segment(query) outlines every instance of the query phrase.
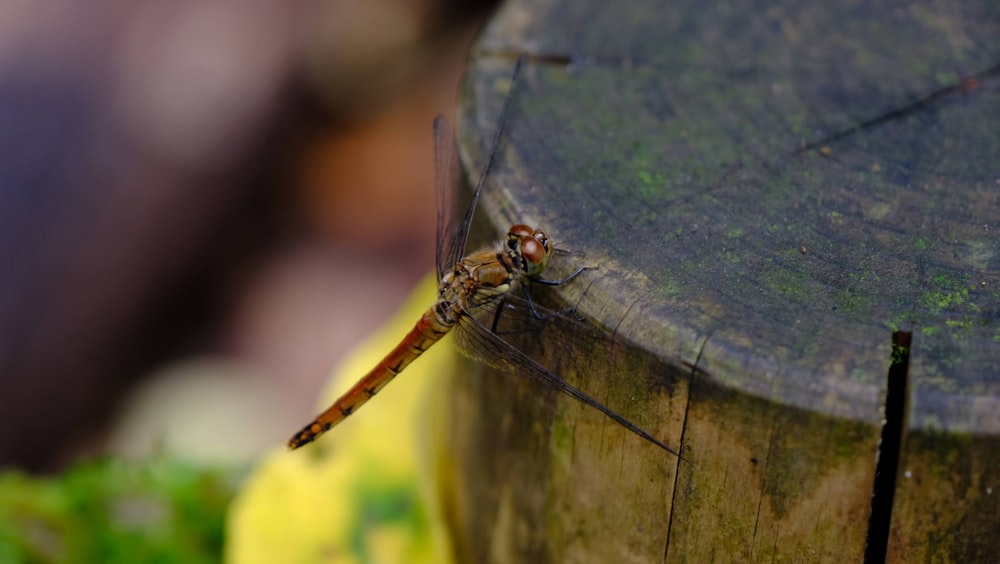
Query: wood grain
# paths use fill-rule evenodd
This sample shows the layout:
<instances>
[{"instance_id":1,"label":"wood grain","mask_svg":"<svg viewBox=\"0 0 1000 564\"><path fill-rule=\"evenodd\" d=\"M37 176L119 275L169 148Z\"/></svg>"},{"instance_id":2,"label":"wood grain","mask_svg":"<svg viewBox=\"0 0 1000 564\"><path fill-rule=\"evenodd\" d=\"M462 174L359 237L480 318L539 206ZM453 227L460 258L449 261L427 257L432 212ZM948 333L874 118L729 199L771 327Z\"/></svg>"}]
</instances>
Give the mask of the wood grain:
<instances>
[{"instance_id":1,"label":"wood grain","mask_svg":"<svg viewBox=\"0 0 1000 564\"><path fill-rule=\"evenodd\" d=\"M456 475L453 522L460 535L460 554L474 561L861 560L866 546L876 462L899 461L887 556L891 561L983 559L1000 549L994 530L1000 513L997 473L1000 421L1000 149L1000 8L993 3L778 3L735 5L575 2L508 2L480 40L467 72L460 112L460 144L469 176L482 167L502 102L511 91L514 100L477 221L493 237L512 222L539 224L562 246L581 252L553 266L568 270L581 262L601 267L544 299L570 305L605 333L603 339L577 336L571 324L514 340L566 378L681 451L686 460L675 459L564 399L507 377L461 377L455 407ZM899 452L879 452L893 331L912 332L904 430ZM529 53L522 74L511 89L510 70L520 53Z\"/></svg>"}]
</instances>

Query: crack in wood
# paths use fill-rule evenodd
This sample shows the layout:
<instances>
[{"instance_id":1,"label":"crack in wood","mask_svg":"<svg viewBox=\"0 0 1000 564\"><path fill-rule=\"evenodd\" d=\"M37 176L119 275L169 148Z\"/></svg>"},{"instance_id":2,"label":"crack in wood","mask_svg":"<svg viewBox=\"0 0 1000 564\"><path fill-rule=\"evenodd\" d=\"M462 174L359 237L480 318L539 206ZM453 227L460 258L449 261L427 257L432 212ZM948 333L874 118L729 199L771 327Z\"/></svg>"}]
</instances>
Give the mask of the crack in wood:
<instances>
[{"instance_id":1,"label":"crack in wood","mask_svg":"<svg viewBox=\"0 0 1000 564\"><path fill-rule=\"evenodd\" d=\"M818 140L803 145L795 154L817 150L821 156L828 157L828 152L823 150L826 145L833 143L859 132L870 130L889 122L907 117L930 108L954 95L977 89L982 81L1000 74L1000 63L983 71L961 78L951 85L937 90L907 105L895 109Z\"/></svg>"},{"instance_id":2,"label":"crack in wood","mask_svg":"<svg viewBox=\"0 0 1000 564\"><path fill-rule=\"evenodd\" d=\"M885 402L885 420L879 445L864 559L866 563L884 562L886 560L892 512L905 423L909 360L912 332L894 331L892 335L891 355L887 378L887 390Z\"/></svg>"}]
</instances>

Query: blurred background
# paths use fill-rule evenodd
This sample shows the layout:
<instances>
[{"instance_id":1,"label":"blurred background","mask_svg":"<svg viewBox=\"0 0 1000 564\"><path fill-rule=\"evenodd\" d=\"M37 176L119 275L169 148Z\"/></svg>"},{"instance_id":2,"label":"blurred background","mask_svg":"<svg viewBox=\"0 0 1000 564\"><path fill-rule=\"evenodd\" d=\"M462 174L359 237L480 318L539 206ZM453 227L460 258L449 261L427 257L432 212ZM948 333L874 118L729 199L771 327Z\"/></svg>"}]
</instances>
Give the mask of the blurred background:
<instances>
[{"instance_id":1,"label":"blurred background","mask_svg":"<svg viewBox=\"0 0 1000 564\"><path fill-rule=\"evenodd\" d=\"M496 3L492 0L326 0L77 2L10 0L0 12L0 466L53 473L76 459L104 454L143 454L163 449L222 462L247 459L284 441L316 413L317 396L337 358L390 315L433 264L435 235L432 120L436 114L453 115L458 81L471 42Z\"/></svg>"}]
</instances>

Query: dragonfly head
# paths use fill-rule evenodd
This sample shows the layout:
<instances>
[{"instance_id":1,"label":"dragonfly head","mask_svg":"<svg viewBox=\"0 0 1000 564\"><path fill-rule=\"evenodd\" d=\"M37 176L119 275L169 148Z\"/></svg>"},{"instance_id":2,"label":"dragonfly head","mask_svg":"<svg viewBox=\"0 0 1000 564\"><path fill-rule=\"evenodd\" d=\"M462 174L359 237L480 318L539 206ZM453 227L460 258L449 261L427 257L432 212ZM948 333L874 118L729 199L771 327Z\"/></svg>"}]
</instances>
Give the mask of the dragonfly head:
<instances>
[{"instance_id":1,"label":"dragonfly head","mask_svg":"<svg viewBox=\"0 0 1000 564\"><path fill-rule=\"evenodd\" d=\"M508 253L528 276L537 276L546 268L547 262L553 251L551 243L544 232L522 224L511 226L508 232L506 242Z\"/></svg>"}]
</instances>

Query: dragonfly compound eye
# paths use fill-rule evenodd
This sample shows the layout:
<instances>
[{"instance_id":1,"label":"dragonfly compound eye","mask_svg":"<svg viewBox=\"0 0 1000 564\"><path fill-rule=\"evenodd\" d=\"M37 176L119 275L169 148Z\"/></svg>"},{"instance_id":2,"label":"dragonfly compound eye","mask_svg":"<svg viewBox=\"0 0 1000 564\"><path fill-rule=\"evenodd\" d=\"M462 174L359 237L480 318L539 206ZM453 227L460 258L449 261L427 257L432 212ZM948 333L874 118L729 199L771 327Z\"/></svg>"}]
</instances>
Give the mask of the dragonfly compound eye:
<instances>
[{"instance_id":1,"label":"dragonfly compound eye","mask_svg":"<svg viewBox=\"0 0 1000 564\"><path fill-rule=\"evenodd\" d=\"M540 241L532 237L523 237L520 242L520 252L524 262L525 270L530 277L538 274L545 268L549 254L547 250Z\"/></svg>"},{"instance_id":2,"label":"dragonfly compound eye","mask_svg":"<svg viewBox=\"0 0 1000 564\"><path fill-rule=\"evenodd\" d=\"M549 240L544 232L540 230L536 230L532 233L532 237L538 241L542 246L546 254L552 254L551 245Z\"/></svg>"},{"instance_id":3,"label":"dragonfly compound eye","mask_svg":"<svg viewBox=\"0 0 1000 564\"><path fill-rule=\"evenodd\" d=\"M526 225L522 224L518 224L511 227L508 232L508 236L527 237L532 236L533 232L532 228Z\"/></svg>"},{"instance_id":4,"label":"dragonfly compound eye","mask_svg":"<svg viewBox=\"0 0 1000 564\"><path fill-rule=\"evenodd\" d=\"M513 225L508 231L507 238L507 247L512 250L517 250L522 238L532 236L533 232L532 228L523 224Z\"/></svg>"}]
</instances>

